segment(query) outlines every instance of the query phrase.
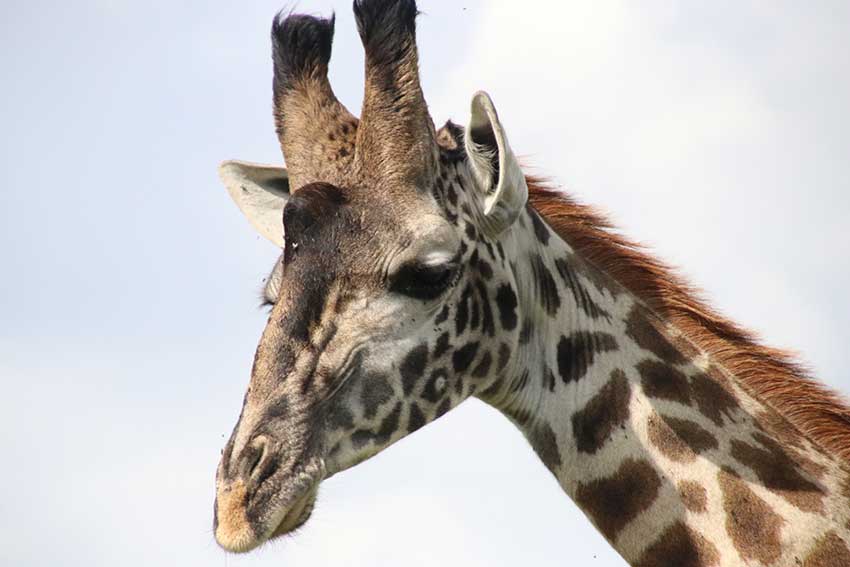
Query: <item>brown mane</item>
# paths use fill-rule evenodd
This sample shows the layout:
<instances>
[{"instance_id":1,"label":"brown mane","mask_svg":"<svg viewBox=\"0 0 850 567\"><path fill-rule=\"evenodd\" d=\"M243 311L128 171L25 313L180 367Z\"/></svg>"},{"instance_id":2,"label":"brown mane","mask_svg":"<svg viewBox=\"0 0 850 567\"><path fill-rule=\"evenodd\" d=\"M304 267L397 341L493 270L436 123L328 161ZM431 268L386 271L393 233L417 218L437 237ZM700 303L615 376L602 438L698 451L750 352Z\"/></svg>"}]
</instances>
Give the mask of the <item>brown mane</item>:
<instances>
[{"instance_id":1,"label":"brown mane","mask_svg":"<svg viewBox=\"0 0 850 567\"><path fill-rule=\"evenodd\" d=\"M700 298L700 294L669 267L648 254L643 247L618 234L608 219L590 207L579 203L563 192L555 190L540 179L528 176L529 201L556 232L584 259L613 278L666 320L673 324L717 363L736 376L741 386L779 412L804 435L830 453L837 454L846 462L850 459L850 410L836 393L808 377L805 369L786 352L762 345L755 335L718 314Z\"/></svg>"}]
</instances>

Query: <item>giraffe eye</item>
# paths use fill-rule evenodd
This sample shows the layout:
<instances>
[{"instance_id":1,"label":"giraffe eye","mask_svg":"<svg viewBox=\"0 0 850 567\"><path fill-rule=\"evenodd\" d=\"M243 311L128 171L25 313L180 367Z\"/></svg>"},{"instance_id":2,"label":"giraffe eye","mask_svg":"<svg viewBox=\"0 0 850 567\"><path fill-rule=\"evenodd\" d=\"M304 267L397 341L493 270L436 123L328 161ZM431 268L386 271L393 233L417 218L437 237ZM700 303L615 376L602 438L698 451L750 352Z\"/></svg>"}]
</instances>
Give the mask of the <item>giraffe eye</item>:
<instances>
[{"instance_id":1,"label":"giraffe eye","mask_svg":"<svg viewBox=\"0 0 850 567\"><path fill-rule=\"evenodd\" d=\"M433 266L418 264L412 264L404 266L395 274L390 283L390 291L421 300L432 300L439 296L456 281L457 265L452 263Z\"/></svg>"}]
</instances>

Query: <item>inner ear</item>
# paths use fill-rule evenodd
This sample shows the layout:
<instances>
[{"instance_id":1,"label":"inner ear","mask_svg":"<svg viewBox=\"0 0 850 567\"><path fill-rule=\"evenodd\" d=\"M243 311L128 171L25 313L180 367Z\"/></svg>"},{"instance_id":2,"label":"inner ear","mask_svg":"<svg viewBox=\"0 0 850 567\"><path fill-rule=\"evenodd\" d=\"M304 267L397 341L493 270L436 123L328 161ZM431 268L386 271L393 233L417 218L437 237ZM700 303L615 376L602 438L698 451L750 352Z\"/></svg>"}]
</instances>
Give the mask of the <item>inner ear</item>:
<instances>
[{"instance_id":1,"label":"inner ear","mask_svg":"<svg viewBox=\"0 0 850 567\"><path fill-rule=\"evenodd\" d=\"M287 199L290 194L290 185L288 176L284 173L276 176L270 176L265 180L263 185L265 190L281 198Z\"/></svg>"},{"instance_id":2,"label":"inner ear","mask_svg":"<svg viewBox=\"0 0 850 567\"><path fill-rule=\"evenodd\" d=\"M484 215L484 228L494 235L503 231L513 223L525 207L528 197L528 191L524 175L510 146L504 129L491 99L485 92L477 92L472 99L470 121L466 131L465 145L470 165L479 189Z\"/></svg>"},{"instance_id":3,"label":"inner ear","mask_svg":"<svg viewBox=\"0 0 850 567\"><path fill-rule=\"evenodd\" d=\"M492 191L494 185L498 183L500 171L499 146L491 123L488 119L487 121L470 128L469 134L469 138L475 146L474 150L482 159L487 161L487 167L489 171L489 182L486 190L488 193Z\"/></svg>"},{"instance_id":4,"label":"inner ear","mask_svg":"<svg viewBox=\"0 0 850 567\"><path fill-rule=\"evenodd\" d=\"M284 242L282 212L290 196L290 185L288 173L284 167L231 160L220 164L219 174L231 197L255 229L278 247L282 247Z\"/></svg>"}]
</instances>

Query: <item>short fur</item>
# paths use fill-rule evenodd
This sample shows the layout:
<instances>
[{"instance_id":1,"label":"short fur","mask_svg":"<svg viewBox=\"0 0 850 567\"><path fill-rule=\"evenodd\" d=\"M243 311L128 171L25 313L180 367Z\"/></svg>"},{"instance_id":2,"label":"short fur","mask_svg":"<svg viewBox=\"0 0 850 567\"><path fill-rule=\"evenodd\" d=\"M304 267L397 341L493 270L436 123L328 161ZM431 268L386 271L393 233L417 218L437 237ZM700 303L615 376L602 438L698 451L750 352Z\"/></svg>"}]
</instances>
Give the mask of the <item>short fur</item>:
<instances>
[{"instance_id":1,"label":"short fur","mask_svg":"<svg viewBox=\"0 0 850 567\"><path fill-rule=\"evenodd\" d=\"M375 172L373 183L389 180L418 186L434 172L437 156L435 130L420 86L415 28L417 12L415 0L355 0L354 5L355 17L365 52L366 73L363 106L356 144L357 158L361 171ZM393 140L393 144L387 144L385 140Z\"/></svg>"},{"instance_id":2,"label":"short fur","mask_svg":"<svg viewBox=\"0 0 850 567\"><path fill-rule=\"evenodd\" d=\"M541 179L528 175L529 198L531 203L559 235L571 245L582 258L613 278L658 314L684 333L687 338L740 380L740 384L752 394L768 403L794 425L798 430L825 450L837 454L850 466L850 409L839 395L809 378L806 369L786 352L762 345L756 335L720 315L705 303L699 292L665 264L648 254L643 247L618 234L609 220L591 207L579 203L567 194L554 190Z\"/></svg>"}]
</instances>

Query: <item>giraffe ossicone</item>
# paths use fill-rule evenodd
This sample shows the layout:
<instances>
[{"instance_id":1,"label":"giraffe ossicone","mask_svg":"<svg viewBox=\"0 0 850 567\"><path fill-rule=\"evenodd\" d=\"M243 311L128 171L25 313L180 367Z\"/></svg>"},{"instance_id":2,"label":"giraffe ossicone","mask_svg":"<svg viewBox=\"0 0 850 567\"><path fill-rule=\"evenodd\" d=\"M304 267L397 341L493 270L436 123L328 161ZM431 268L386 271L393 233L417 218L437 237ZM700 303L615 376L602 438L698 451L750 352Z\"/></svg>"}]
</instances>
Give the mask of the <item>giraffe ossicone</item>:
<instances>
[{"instance_id":1,"label":"giraffe ossicone","mask_svg":"<svg viewBox=\"0 0 850 567\"><path fill-rule=\"evenodd\" d=\"M850 566L850 412L837 397L806 377L786 355L758 344L747 332L714 314L670 270L612 231L603 217L522 172L492 100L484 93L473 94L469 124L434 127L419 83L414 0L356 0L355 17L366 55L365 95L359 119L337 101L327 77L335 20L298 15L280 16L272 23L274 121L287 167L225 161L219 173L231 196L256 230L282 250L263 292L271 312L256 352L240 417L223 451L216 478L214 537L228 551L247 551L296 528L309 519L321 480L359 463L475 396L497 408L519 427L560 485L629 564L639 566Z\"/></svg>"}]
</instances>

